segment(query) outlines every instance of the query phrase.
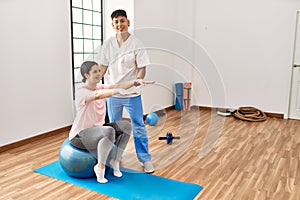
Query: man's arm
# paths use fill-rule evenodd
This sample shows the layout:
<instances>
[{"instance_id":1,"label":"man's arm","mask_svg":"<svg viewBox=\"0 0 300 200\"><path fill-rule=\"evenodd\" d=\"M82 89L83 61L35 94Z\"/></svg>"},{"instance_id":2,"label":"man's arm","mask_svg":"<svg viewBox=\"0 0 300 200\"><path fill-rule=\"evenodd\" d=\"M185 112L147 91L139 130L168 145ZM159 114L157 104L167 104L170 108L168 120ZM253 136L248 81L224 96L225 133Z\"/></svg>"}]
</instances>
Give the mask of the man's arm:
<instances>
[{"instance_id":1,"label":"man's arm","mask_svg":"<svg viewBox=\"0 0 300 200\"><path fill-rule=\"evenodd\" d=\"M140 79L144 79L144 78L146 74L146 67L141 67L143 68L138 68L137 77L135 78Z\"/></svg>"},{"instance_id":2,"label":"man's arm","mask_svg":"<svg viewBox=\"0 0 300 200\"><path fill-rule=\"evenodd\" d=\"M101 72L101 77L102 79L105 74L107 70L108 66L107 66L100 64L100 69L101 67L100 71L101 69L100 74Z\"/></svg>"}]
</instances>

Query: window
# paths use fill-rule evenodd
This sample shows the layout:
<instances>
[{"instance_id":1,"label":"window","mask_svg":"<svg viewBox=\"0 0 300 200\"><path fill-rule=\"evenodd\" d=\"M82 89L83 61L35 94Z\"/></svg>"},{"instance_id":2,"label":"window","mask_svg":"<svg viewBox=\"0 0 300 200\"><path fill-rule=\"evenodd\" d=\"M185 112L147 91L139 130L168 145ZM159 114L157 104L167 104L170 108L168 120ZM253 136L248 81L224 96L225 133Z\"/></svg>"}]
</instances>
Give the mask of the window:
<instances>
[{"instance_id":1,"label":"window","mask_svg":"<svg viewBox=\"0 0 300 200\"><path fill-rule=\"evenodd\" d=\"M97 53L96 48L102 44L103 40L102 13L102 0L71 0L71 7L72 41L72 48L73 54L72 58L73 62L73 92L76 87L81 82L82 78L80 74L80 67L83 61L88 60L94 60Z\"/></svg>"}]
</instances>

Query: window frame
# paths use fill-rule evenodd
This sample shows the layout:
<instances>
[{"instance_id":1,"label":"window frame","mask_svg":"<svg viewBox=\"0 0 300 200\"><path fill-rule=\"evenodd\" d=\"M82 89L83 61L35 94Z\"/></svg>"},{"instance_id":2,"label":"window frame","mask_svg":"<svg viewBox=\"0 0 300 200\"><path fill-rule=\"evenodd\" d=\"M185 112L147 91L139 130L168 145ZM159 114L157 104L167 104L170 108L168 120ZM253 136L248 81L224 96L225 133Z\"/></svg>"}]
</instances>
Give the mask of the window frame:
<instances>
[{"instance_id":1,"label":"window frame","mask_svg":"<svg viewBox=\"0 0 300 200\"><path fill-rule=\"evenodd\" d=\"M73 96L73 100L75 100L75 93L76 87L83 82L76 80L79 72L81 63L87 60L95 61L96 56L98 52L97 53L97 48L101 46L103 42L103 0L70 0L71 26L71 40L72 62L72 74ZM77 34L81 31L74 31L75 24L79 29L81 25L82 35L78 36ZM77 11L81 13L81 21L75 18L80 15L80 13L74 17L75 10L79 10ZM91 8L86 8L84 4L89 1ZM99 3L97 8L94 7L94 2L98 1ZM100 17L100 20L94 20L94 16ZM79 41L82 40L82 50L80 44L76 41ZM85 21L85 17L89 19L88 21ZM77 6L79 2L82 6ZM100 31L100 36L94 32L99 33ZM88 43L93 44L88 46ZM82 51L77 50L81 49Z\"/></svg>"}]
</instances>

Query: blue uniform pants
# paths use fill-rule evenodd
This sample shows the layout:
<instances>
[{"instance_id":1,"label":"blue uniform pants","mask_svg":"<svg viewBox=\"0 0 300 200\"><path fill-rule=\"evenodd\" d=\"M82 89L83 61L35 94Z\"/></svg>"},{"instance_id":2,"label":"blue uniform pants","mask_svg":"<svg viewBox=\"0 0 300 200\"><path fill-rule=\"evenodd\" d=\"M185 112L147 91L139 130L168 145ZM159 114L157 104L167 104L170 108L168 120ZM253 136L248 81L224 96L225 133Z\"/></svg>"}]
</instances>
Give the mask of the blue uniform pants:
<instances>
[{"instance_id":1,"label":"blue uniform pants","mask_svg":"<svg viewBox=\"0 0 300 200\"><path fill-rule=\"evenodd\" d=\"M114 122L122 120L123 111L123 107L125 107L129 115L131 120L134 140L135 147L137 156L139 161L142 162L146 162L151 160L151 154L149 153L148 146L148 138L145 123L144 125L143 114L143 110L141 96L139 95L140 96L125 98L111 97L107 99L108 114L109 116L110 122Z\"/></svg>"}]
</instances>

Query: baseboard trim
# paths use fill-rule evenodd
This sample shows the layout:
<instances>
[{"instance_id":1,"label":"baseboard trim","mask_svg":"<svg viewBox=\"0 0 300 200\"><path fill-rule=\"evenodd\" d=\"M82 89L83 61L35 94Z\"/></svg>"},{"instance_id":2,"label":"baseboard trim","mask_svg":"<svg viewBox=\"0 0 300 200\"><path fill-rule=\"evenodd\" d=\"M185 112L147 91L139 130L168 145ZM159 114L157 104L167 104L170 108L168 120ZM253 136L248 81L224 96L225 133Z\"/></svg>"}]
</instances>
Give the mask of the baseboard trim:
<instances>
[{"instance_id":1,"label":"baseboard trim","mask_svg":"<svg viewBox=\"0 0 300 200\"><path fill-rule=\"evenodd\" d=\"M71 125L51 131L35 136L22 140L9 144L5 145L0 147L0 153L4 152L5 151L19 147L29 143L31 143L35 141L39 140L52 136L60 134L64 132L68 132L71 128Z\"/></svg>"},{"instance_id":2,"label":"baseboard trim","mask_svg":"<svg viewBox=\"0 0 300 200\"><path fill-rule=\"evenodd\" d=\"M267 116L268 117L275 118L284 119L284 114L277 113L265 112L264 112ZM225 110L230 108L215 108L204 106L199 106L193 105L192 108L197 108L201 110L208 110L210 111L214 109L221 109Z\"/></svg>"},{"instance_id":3,"label":"baseboard trim","mask_svg":"<svg viewBox=\"0 0 300 200\"><path fill-rule=\"evenodd\" d=\"M271 117L275 118L284 119L284 114L276 113L265 112L265 115L266 113L267 117Z\"/></svg>"},{"instance_id":4,"label":"baseboard trim","mask_svg":"<svg viewBox=\"0 0 300 200\"><path fill-rule=\"evenodd\" d=\"M227 109L225 108L215 108L207 106L203 106L193 105L192 104L191 109L196 109L208 111L212 111L214 109ZM276 113L264 112L267 116L268 117L283 119L284 119L284 114ZM176 109L175 108L174 104L173 106L169 106L161 110L163 110L168 111ZM146 116L147 115L144 115L144 119Z\"/></svg>"}]
</instances>

